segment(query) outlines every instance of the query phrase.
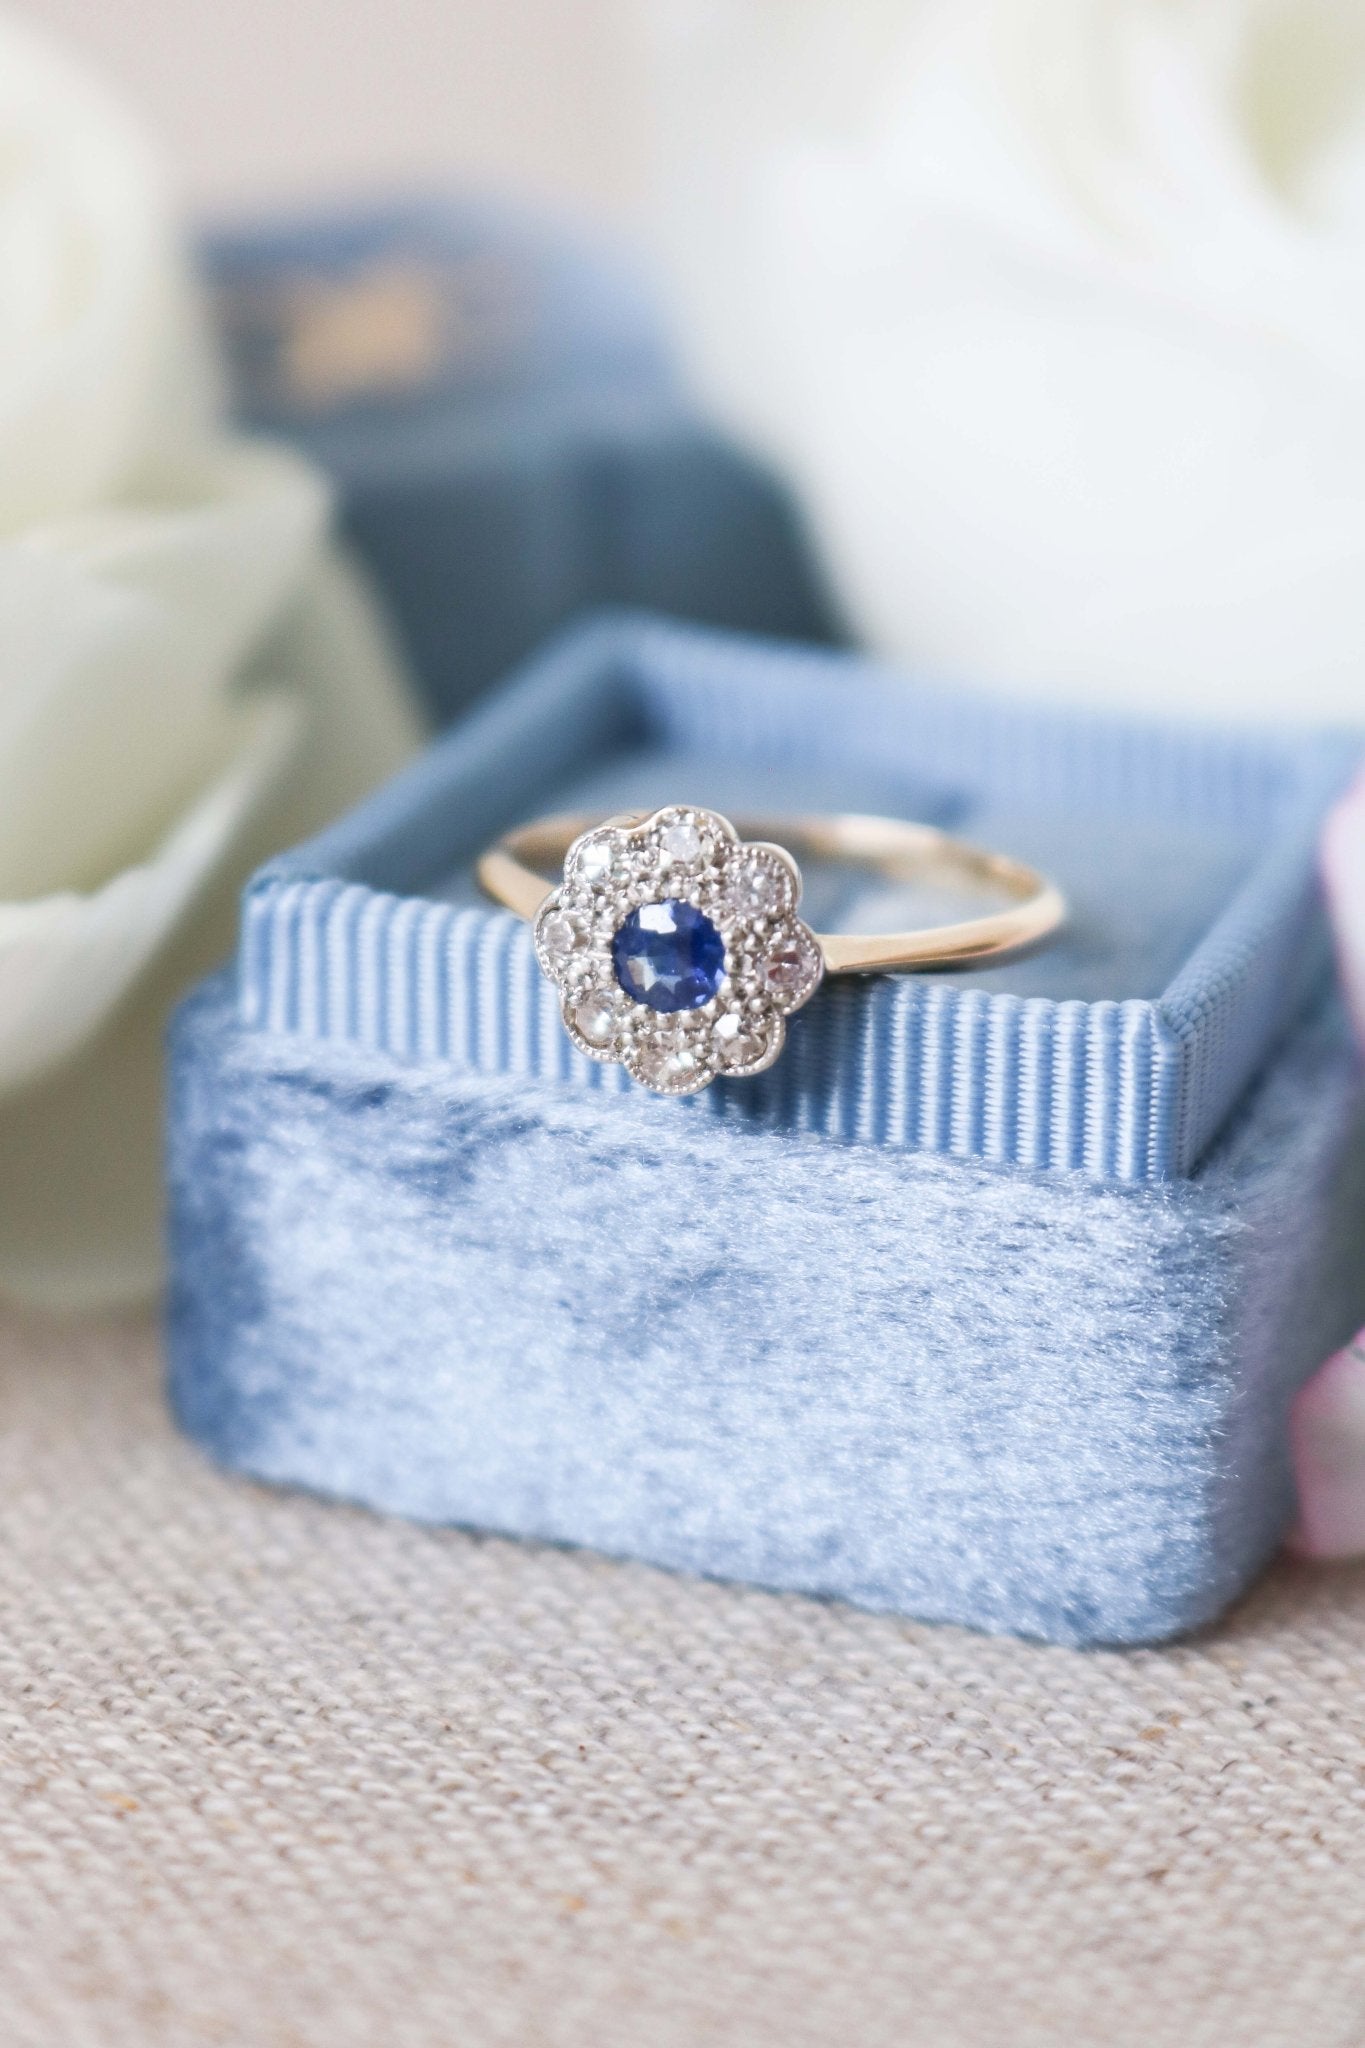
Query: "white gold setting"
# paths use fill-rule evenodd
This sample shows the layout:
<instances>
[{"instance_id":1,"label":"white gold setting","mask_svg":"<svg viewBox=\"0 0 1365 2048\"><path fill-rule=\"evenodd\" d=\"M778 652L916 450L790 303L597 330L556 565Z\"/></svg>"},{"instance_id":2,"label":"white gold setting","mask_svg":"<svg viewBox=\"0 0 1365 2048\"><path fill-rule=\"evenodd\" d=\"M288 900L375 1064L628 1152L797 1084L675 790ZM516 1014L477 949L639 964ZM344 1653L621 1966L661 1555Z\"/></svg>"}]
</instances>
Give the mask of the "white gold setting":
<instances>
[{"instance_id":1,"label":"white gold setting","mask_svg":"<svg viewBox=\"0 0 1365 2048\"><path fill-rule=\"evenodd\" d=\"M716 1078L755 1075L773 1064L783 1050L786 1018L811 998L823 978L824 962L816 937L795 914L802 893L799 869L785 849L765 842L743 842L725 817L696 807L670 806L644 818L611 820L576 839L566 853L564 882L545 899L534 921L535 947L542 969L559 990L564 1026L577 1048L594 1060L623 1064L637 1081L660 1094L694 1094ZM633 913L670 902L689 906L713 927L725 950L715 993L695 1007L657 1009L631 995L618 978L612 945Z\"/></svg>"}]
</instances>

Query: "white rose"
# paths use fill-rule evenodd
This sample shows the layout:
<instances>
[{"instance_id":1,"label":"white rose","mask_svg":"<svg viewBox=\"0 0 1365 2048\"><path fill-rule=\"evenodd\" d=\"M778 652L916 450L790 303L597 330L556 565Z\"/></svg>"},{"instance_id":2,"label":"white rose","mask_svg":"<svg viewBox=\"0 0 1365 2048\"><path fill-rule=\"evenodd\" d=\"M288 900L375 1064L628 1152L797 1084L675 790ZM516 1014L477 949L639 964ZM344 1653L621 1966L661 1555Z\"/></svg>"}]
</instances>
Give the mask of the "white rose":
<instances>
[{"instance_id":1,"label":"white rose","mask_svg":"<svg viewBox=\"0 0 1365 2048\"><path fill-rule=\"evenodd\" d=\"M878 0L656 0L670 39L659 74L670 113L670 170L662 230L698 375L729 418L777 459L796 482L854 626L895 658L1012 687L1221 715L1358 716L1365 707L1365 12L1355 0L963 0L907 9ZM725 82L742 75L748 106Z\"/></svg>"},{"instance_id":2,"label":"white rose","mask_svg":"<svg viewBox=\"0 0 1365 2048\"><path fill-rule=\"evenodd\" d=\"M159 1130L155 1083L166 1008L187 977L228 944L232 895L254 860L351 800L409 750L414 728L397 678L361 602L328 556L326 488L292 455L227 436L216 417L209 364L157 170L138 132L75 63L9 14L0 10L0 1289L48 1301L89 1301L139 1291L155 1277Z\"/></svg>"}]
</instances>

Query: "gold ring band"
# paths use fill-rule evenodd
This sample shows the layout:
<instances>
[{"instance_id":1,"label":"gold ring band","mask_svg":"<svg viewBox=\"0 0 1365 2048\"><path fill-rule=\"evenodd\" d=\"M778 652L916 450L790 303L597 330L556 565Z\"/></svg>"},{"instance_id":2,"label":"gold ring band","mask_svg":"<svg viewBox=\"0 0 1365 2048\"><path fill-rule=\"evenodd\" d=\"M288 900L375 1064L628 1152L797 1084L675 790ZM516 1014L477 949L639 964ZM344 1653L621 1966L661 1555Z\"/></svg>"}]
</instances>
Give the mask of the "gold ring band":
<instances>
[{"instance_id":1,"label":"gold ring band","mask_svg":"<svg viewBox=\"0 0 1365 2048\"><path fill-rule=\"evenodd\" d=\"M1040 942L1065 921L1065 899L1045 877L1010 856L983 850L925 825L856 814L731 821L699 806L675 806L602 818L564 814L536 821L507 832L477 863L478 880L488 896L533 923L539 964L560 992L563 1021L572 1041L592 1059L618 1062L656 1092L688 1095L717 1077L755 1074L772 1064L783 1047L786 1018L813 995L824 975L954 967L1000 957ZM815 933L796 916L802 885L796 856L863 866L896 881L950 880L1005 895L1007 907L959 922L882 934ZM544 870L563 864L563 879L556 883Z\"/></svg>"},{"instance_id":2,"label":"gold ring band","mask_svg":"<svg viewBox=\"0 0 1365 2048\"><path fill-rule=\"evenodd\" d=\"M953 923L888 934L816 934L828 974L953 967L1015 953L1054 933L1066 919L1066 902L1060 891L1036 870L1009 856L986 850L925 825L860 813L774 818L741 817L732 822L742 840L772 844L798 857L865 866L894 880L917 881L939 878L997 890L1014 900L1004 910ZM481 857L477 869L478 882L491 899L532 921L557 885L544 871L547 866L561 867L573 843L600 825L637 825L650 814L640 812L611 818L566 813L547 817L509 831Z\"/></svg>"}]
</instances>

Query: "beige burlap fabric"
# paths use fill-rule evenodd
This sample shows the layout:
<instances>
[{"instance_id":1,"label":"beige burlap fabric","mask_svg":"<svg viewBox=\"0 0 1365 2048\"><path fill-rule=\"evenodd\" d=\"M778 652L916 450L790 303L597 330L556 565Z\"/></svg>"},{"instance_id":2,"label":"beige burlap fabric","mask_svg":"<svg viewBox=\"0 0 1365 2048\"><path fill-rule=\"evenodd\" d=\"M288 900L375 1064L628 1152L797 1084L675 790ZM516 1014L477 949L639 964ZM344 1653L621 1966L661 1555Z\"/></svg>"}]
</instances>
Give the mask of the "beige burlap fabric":
<instances>
[{"instance_id":1,"label":"beige burlap fabric","mask_svg":"<svg viewBox=\"0 0 1365 2048\"><path fill-rule=\"evenodd\" d=\"M0 1687L5 1782L0 1807L0 2044L13 2048L758 2048L1342 2048L1365 2041L1365 1573L1282 1570L1214 1636L1170 1651L1095 1655L1026 1647L534 1548L420 1529L261 1490L209 1471L163 1419L153 1336L140 1322L67 1331L2 1324Z\"/></svg>"}]
</instances>

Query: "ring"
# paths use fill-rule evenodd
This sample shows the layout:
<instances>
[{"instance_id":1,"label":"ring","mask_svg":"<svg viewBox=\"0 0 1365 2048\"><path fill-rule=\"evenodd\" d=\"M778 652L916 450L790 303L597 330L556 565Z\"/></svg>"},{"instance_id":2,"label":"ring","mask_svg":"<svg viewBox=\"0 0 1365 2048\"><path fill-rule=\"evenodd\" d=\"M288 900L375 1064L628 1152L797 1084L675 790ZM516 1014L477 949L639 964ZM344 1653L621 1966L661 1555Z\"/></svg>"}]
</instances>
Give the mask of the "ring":
<instances>
[{"instance_id":1,"label":"ring","mask_svg":"<svg viewBox=\"0 0 1365 2048\"><path fill-rule=\"evenodd\" d=\"M1016 860L972 846L925 825L854 815L733 823L712 810L677 806L601 819L570 815L542 819L509 832L481 857L476 874L487 895L532 923L539 966L559 991L564 1024L572 1043L593 1060L621 1063L638 1081L660 1094L690 1095L720 1076L750 1076L769 1068L783 1050L787 1017L807 1003L826 975L953 967L1010 954L1053 933L1067 915L1063 896L1043 876ZM1005 894L1010 906L966 921L886 934L815 934L796 914L803 885L791 847L811 858L856 863L895 879L949 878ZM563 861L563 880L555 885L541 869Z\"/></svg>"}]
</instances>

